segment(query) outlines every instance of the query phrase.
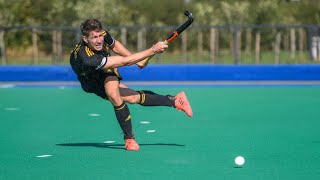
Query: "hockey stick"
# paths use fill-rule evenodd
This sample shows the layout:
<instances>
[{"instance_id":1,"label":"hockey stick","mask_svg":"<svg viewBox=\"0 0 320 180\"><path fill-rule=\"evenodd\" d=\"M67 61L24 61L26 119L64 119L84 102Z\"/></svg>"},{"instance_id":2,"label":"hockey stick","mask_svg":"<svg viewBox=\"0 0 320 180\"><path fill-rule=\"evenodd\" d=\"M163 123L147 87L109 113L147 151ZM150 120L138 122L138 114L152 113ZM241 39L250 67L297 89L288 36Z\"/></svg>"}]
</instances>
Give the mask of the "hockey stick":
<instances>
[{"instance_id":1,"label":"hockey stick","mask_svg":"<svg viewBox=\"0 0 320 180\"><path fill-rule=\"evenodd\" d=\"M184 13L188 18L188 20L173 32L164 42L166 44L170 43L172 41L177 37L186 29L192 24L193 20L193 16L191 12L187 11L184 12ZM154 55L151 56L141 61L142 64L143 62L144 68L148 63L148 62Z\"/></svg>"}]
</instances>

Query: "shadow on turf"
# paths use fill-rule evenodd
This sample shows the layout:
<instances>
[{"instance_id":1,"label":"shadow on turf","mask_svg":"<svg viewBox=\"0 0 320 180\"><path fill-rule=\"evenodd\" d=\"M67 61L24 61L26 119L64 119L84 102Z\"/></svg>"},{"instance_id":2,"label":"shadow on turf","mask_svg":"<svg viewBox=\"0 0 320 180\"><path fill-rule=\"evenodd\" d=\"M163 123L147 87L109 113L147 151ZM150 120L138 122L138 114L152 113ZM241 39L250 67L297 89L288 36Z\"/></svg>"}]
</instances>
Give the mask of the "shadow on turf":
<instances>
[{"instance_id":1,"label":"shadow on turf","mask_svg":"<svg viewBox=\"0 0 320 180\"><path fill-rule=\"evenodd\" d=\"M94 147L102 148L119 149L124 149L124 144L119 144L97 143L65 143L61 144L57 144L55 145L62 146L80 147L89 147L87 146ZM155 143L153 144L138 144L141 146L175 146L182 147L186 145L183 145L171 143Z\"/></svg>"}]
</instances>

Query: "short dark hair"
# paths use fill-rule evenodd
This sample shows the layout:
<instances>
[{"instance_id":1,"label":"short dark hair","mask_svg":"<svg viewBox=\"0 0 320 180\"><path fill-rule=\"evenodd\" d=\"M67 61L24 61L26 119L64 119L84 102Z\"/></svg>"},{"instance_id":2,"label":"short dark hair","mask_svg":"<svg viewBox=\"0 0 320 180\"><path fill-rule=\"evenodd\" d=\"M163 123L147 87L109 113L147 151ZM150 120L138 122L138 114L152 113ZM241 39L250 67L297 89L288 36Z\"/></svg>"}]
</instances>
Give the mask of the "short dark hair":
<instances>
[{"instance_id":1,"label":"short dark hair","mask_svg":"<svg viewBox=\"0 0 320 180\"><path fill-rule=\"evenodd\" d=\"M80 27L81 31L84 36L89 36L90 32L93 31L101 31L102 29L102 25L100 21L96 19L92 18L93 19L88 19L83 22Z\"/></svg>"}]
</instances>

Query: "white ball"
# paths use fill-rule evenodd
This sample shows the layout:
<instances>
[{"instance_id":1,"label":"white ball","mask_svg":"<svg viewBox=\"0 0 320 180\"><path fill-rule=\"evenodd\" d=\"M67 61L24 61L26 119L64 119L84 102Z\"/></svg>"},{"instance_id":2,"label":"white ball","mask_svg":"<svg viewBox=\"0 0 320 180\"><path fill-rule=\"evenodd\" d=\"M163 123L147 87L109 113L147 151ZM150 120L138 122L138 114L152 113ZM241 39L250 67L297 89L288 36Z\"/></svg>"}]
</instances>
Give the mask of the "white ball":
<instances>
[{"instance_id":1,"label":"white ball","mask_svg":"<svg viewBox=\"0 0 320 180\"><path fill-rule=\"evenodd\" d=\"M235 164L239 166L241 166L245 163L245 159L241 156L237 156L235 159Z\"/></svg>"}]
</instances>

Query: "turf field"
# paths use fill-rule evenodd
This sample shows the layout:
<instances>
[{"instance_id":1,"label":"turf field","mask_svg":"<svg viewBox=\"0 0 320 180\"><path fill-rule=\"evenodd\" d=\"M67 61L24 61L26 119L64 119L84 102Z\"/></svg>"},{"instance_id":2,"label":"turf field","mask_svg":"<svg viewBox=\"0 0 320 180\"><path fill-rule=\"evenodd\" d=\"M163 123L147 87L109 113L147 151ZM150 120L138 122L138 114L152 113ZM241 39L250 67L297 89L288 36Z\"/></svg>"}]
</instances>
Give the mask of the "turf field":
<instances>
[{"instance_id":1,"label":"turf field","mask_svg":"<svg viewBox=\"0 0 320 180\"><path fill-rule=\"evenodd\" d=\"M195 179L200 180L211 179L261 179L265 180L276 179L320 179L320 86L233 86L201 87L191 86L182 88L168 87L136 87L135 89L149 89L162 94L175 94L182 90L186 91L193 109L194 117L190 118L172 108L162 107L144 107L137 105L130 105L134 128L137 141L140 145L141 150L137 152L129 152L124 150L123 136L117 123L111 104L92 95L84 93L78 88L32 88L0 88L0 179L125 179L136 180L147 179L162 180ZM234 159L238 155L245 156L246 162L242 168L234 166Z\"/></svg>"}]
</instances>

